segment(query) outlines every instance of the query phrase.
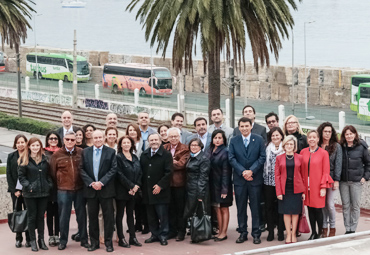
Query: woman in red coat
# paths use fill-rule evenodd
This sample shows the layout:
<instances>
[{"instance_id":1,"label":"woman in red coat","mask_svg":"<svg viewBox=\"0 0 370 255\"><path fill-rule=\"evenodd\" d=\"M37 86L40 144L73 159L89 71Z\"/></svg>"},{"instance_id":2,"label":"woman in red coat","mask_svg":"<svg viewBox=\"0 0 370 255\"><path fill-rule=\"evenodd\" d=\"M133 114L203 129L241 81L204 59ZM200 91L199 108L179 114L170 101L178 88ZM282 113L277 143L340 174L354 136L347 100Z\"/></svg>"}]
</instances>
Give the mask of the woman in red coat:
<instances>
[{"instance_id":1,"label":"woman in red coat","mask_svg":"<svg viewBox=\"0 0 370 255\"><path fill-rule=\"evenodd\" d=\"M286 239L286 243L293 243L297 242L296 234L299 215L302 211L302 199L305 200L304 187L304 182L302 176L302 156L296 153L297 149L297 140L293 135L289 135L284 140L281 147L284 149L285 153L276 157L275 172L275 183L276 193L278 200L278 209L279 213L284 215L284 221L287 233ZM269 214L267 217L271 217Z\"/></svg>"},{"instance_id":2,"label":"woman in red coat","mask_svg":"<svg viewBox=\"0 0 370 255\"><path fill-rule=\"evenodd\" d=\"M318 146L319 138L319 133L315 130L310 130L307 134L307 136L309 147L302 150L300 154L303 156L303 172L304 178L306 199L304 204L308 207L309 217L312 233L309 240L320 238L320 233L322 232L323 220L322 208L325 208L326 194L326 188L330 188L332 183L334 182L330 176L330 164L328 152ZM318 232L316 232L316 222L318 226Z\"/></svg>"}]
</instances>

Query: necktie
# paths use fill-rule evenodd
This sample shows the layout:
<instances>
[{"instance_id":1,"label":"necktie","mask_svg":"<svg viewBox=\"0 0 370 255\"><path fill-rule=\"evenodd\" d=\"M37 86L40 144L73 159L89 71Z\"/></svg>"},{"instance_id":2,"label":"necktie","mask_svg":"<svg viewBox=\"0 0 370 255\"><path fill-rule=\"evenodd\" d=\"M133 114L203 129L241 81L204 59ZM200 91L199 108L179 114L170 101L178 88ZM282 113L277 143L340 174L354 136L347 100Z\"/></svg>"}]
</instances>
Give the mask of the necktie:
<instances>
[{"instance_id":1,"label":"necktie","mask_svg":"<svg viewBox=\"0 0 370 255\"><path fill-rule=\"evenodd\" d=\"M154 151L152 151L152 158L154 156L156 152Z\"/></svg>"},{"instance_id":2,"label":"necktie","mask_svg":"<svg viewBox=\"0 0 370 255\"><path fill-rule=\"evenodd\" d=\"M98 181L98 177L99 169L100 161L99 157L100 153L100 149L98 148L94 151L96 151L96 155L95 159L96 158L94 162L94 176L96 181Z\"/></svg>"},{"instance_id":3,"label":"necktie","mask_svg":"<svg viewBox=\"0 0 370 255\"><path fill-rule=\"evenodd\" d=\"M248 144L248 140L246 137L244 140L244 145L246 149L247 149L249 142Z\"/></svg>"}]
</instances>

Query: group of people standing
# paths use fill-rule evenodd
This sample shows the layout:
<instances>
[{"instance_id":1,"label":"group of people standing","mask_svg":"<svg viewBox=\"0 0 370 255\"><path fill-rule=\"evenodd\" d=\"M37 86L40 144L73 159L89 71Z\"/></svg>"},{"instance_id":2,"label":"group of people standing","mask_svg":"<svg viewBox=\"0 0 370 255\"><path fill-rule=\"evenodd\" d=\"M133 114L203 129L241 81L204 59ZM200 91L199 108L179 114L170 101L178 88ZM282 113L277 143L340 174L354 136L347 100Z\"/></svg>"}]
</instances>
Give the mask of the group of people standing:
<instances>
[{"instance_id":1,"label":"group of people standing","mask_svg":"<svg viewBox=\"0 0 370 255\"><path fill-rule=\"evenodd\" d=\"M73 127L73 115L66 110L61 117L63 127L47 134L44 149L41 141L33 136L29 141L24 135L16 135L14 143L15 151L8 156L7 170L8 190L11 195L14 206L28 208L28 228L25 245L35 251L48 249L44 240L44 214L46 210L49 236L49 246L58 246L59 251L66 249L69 233L69 226L72 204L75 210L79 231L71 236L90 252L99 249L101 244L105 244L107 252L113 252L113 233L116 228L118 245L122 247L143 246L136 237L136 231L152 234L144 243L158 242L162 245L168 245L167 240L173 238L182 242L186 235L188 220L194 213L212 215L215 242L226 240L234 190L237 210L239 236L235 243L244 243L247 239L247 206L249 201L252 218L252 234L254 244L260 244L261 228L267 223L268 241L274 240L274 227L278 227L278 239L283 241L286 229L285 243L297 242L299 216L307 205L312 232L311 239L335 235L335 217L334 198L335 190L339 188L342 200L344 221L347 234L356 231L359 215L362 184L370 178L370 158L366 143L360 139L354 126L347 126L343 129L339 143L334 127L328 122L304 134L296 117L292 115L285 119L282 130L279 126L279 119L275 113L269 113L265 119L269 130L255 122L255 109L249 105L243 108L243 115L235 129L224 126L222 109L214 109L210 116L214 124L209 126L205 118L199 117L194 120L195 134L183 129L184 116L180 113L173 114L170 125L162 124L156 130L150 126L149 113L139 112L137 123L128 124L125 133L118 130L116 113L107 114L105 131L98 130L90 123L81 128ZM124 211L126 211L129 240L125 239L123 228ZM22 233L16 233L16 248L22 247ZM35 229L38 233L37 243Z\"/></svg>"}]
</instances>

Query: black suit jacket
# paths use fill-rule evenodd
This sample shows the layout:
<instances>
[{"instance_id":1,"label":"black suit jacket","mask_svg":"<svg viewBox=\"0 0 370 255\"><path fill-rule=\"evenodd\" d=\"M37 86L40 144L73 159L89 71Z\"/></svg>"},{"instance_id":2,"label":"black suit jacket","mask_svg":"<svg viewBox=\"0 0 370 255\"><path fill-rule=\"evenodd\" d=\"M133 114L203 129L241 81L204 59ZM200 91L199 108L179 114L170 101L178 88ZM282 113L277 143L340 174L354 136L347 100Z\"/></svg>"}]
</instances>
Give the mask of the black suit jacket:
<instances>
[{"instance_id":1,"label":"black suit jacket","mask_svg":"<svg viewBox=\"0 0 370 255\"><path fill-rule=\"evenodd\" d=\"M263 126L256 123L255 122L251 131L251 133L261 135L263 139L265 144L267 143L267 137L266 128ZM239 127L235 127L237 128L234 128L233 137L238 136L236 135L241 135L241 133L239 129Z\"/></svg>"},{"instance_id":2,"label":"black suit jacket","mask_svg":"<svg viewBox=\"0 0 370 255\"><path fill-rule=\"evenodd\" d=\"M90 186L91 183L96 181L94 176L93 163L93 146L87 148L83 150L81 159L80 168L80 172L82 179L84 183L84 196L87 198L94 198L98 195L103 198L108 198L115 197L115 185L114 178L117 171L116 151L113 149L103 145L98 176L98 180L104 185L101 190L97 191Z\"/></svg>"},{"instance_id":3,"label":"black suit jacket","mask_svg":"<svg viewBox=\"0 0 370 255\"><path fill-rule=\"evenodd\" d=\"M63 130L63 126L61 127L56 130L62 141L63 143L64 134ZM77 129L78 128L72 125L72 128L75 133Z\"/></svg>"}]
</instances>

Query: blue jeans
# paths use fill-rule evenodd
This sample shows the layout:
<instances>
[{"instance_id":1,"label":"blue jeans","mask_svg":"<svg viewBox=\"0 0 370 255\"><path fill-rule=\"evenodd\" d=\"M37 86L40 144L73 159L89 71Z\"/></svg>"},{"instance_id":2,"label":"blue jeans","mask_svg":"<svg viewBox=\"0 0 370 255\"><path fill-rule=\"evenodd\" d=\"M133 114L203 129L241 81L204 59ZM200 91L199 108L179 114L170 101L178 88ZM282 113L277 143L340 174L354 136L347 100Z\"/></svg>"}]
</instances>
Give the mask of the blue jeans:
<instances>
[{"instance_id":1,"label":"blue jeans","mask_svg":"<svg viewBox=\"0 0 370 255\"><path fill-rule=\"evenodd\" d=\"M86 205L86 201L83 195L82 190L76 191L66 191L58 190L57 195L57 199L59 208L60 242L62 244L67 244L68 240L69 230L69 225L72 207L72 201L74 206L78 225L78 231L80 234L82 243L87 243L87 228Z\"/></svg>"}]
</instances>

